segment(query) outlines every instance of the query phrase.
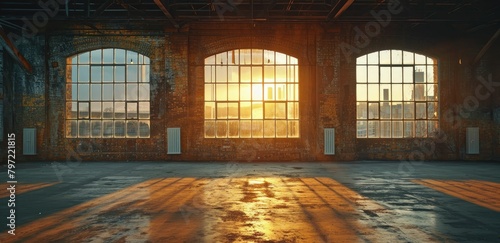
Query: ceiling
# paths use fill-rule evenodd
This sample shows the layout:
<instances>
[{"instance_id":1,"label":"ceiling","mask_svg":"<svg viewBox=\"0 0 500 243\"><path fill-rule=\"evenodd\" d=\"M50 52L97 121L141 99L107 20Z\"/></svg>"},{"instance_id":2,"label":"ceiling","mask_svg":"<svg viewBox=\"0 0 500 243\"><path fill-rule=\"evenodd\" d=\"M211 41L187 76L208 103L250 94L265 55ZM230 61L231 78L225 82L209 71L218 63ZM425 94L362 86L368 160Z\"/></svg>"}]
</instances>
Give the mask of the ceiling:
<instances>
[{"instance_id":1,"label":"ceiling","mask_svg":"<svg viewBox=\"0 0 500 243\"><path fill-rule=\"evenodd\" d=\"M32 22L36 15L43 24L44 16L49 16L51 22L70 22L74 21L97 22L130 22L139 23L143 21L153 24L169 25L178 28L193 22L252 22L256 21L273 22L318 22L327 24L338 22L362 23L376 20L371 13L379 13L387 10L389 6L402 7L402 12L391 15L391 21L408 24L411 28L438 25L449 27L461 32L472 32L484 29L498 29L500 22L500 1L496 0L326 0L194 0L187 1L175 0L15 0L1 0L0 5L0 26L9 31L22 31L26 26L26 21ZM43 9L38 2L55 3L55 5L48 5L49 12Z\"/></svg>"}]
</instances>

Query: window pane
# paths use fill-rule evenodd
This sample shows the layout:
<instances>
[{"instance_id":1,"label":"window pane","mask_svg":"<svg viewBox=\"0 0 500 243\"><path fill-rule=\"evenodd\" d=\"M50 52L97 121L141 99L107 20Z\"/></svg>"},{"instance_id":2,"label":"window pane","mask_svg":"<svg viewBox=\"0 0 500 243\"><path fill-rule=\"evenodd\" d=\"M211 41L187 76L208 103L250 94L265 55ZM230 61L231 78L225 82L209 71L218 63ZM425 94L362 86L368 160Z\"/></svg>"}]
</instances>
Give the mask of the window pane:
<instances>
[{"instance_id":1,"label":"window pane","mask_svg":"<svg viewBox=\"0 0 500 243\"><path fill-rule=\"evenodd\" d=\"M130 101L134 101L138 100L138 85L136 84L127 84L127 100Z\"/></svg>"},{"instance_id":2,"label":"window pane","mask_svg":"<svg viewBox=\"0 0 500 243\"><path fill-rule=\"evenodd\" d=\"M263 89L262 84L252 84L252 100L262 100L263 97L262 90Z\"/></svg>"},{"instance_id":3,"label":"window pane","mask_svg":"<svg viewBox=\"0 0 500 243\"><path fill-rule=\"evenodd\" d=\"M402 138L403 136L403 122L401 121L393 121L392 124L392 137L395 138Z\"/></svg>"},{"instance_id":4,"label":"window pane","mask_svg":"<svg viewBox=\"0 0 500 243\"><path fill-rule=\"evenodd\" d=\"M216 87L216 100L219 101L226 101L227 99L227 84L217 84Z\"/></svg>"},{"instance_id":5,"label":"window pane","mask_svg":"<svg viewBox=\"0 0 500 243\"><path fill-rule=\"evenodd\" d=\"M226 138L228 130L227 121L223 120L218 120L220 121L216 121L216 136L219 138Z\"/></svg>"},{"instance_id":6,"label":"window pane","mask_svg":"<svg viewBox=\"0 0 500 243\"><path fill-rule=\"evenodd\" d=\"M368 103L369 112L368 117L370 119L379 119L379 103Z\"/></svg>"},{"instance_id":7,"label":"window pane","mask_svg":"<svg viewBox=\"0 0 500 243\"><path fill-rule=\"evenodd\" d=\"M103 128L103 137L107 138L108 137L112 137L114 133L114 129L113 122L112 120L105 120L102 122Z\"/></svg>"},{"instance_id":8,"label":"window pane","mask_svg":"<svg viewBox=\"0 0 500 243\"><path fill-rule=\"evenodd\" d=\"M391 119L391 102L381 102L380 105L380 118L383 119Z\"/></svg>"},{"instance_id":9,"label":"window pane","mask_svg":"<svg viewBox=\"0 0 500 243\"><path fill-rule=\"evenodd\" d=\"M100 120L96 120L98 121L92 121L91 124L91 137L98 137L96 138L102 137L102 124Z\"/></svg>"},{"instance_id":10,"label":"window pane","mask_svg":"<svg viewBox=\"0 0 500 243\"><path fill-rule=\"evenodd\" d=\"M275 128L276 130L275 124L275 120L265 120L264 123L264 137L275 137L276 135L276 133Z\"/></svg>"},{"instance_id":11,"label":"window pane","mask_svg":"<svg viewBox=\"0 0 500 243\"><path fill-rule=\"evenodd\" d=\"M252 117L252 106L251 102L240 102L240 119L251 119Z\"/></svg>"},{"instance_id":12,"label":"window pane","mask_svg":"<svg viewBox=\"0 0 500 243\"><path fill-rule=\"evenodd\" d=\"M114 109L115 119L125 119L125 102L115 102L114 105Z\"/></svg>"},{"instance_id":13,"label":"window pane","mask_svg":"<svg viewBox=\"0 0 500 243\"><path fill-rule=\"evenodd\" d=\"M87 84L79 84L78 87L78 100L83 101L88 101L89 99L89 85Z\"/></svg>"},{"instance_id":14,"label":"window pane","mask_svg":"<svg viewBox=\"0 0 500 243\"><path fill-rule=\"evenodd\" d=\"M66 123L66 136L72 138L74 138L78 136L78 121L74 120L67 120Z\"/></svg>"},{"instance_id":15,"label":"window pane","mask_svg":"<svg viewBox=\"0 0 500 243\"><path fill-rule=\"evenodd\" d=\"M392 84L392 100L395 101L402 101L403 99L403 93L402 89L403 85L401 84Z\"/></svg>"},{"instance_id":16,"label":"window pane","mask_svg":"<svg viewBox=\"0 0 500 243\"><path fill-rule=\"evenodd\" d=\"M71 80L67 80L68 83L71 82L77 83L78 81L78 65L72 65L70 70L67 71L71 71Z\"/></svg>"},{"instance_id":17,"label":"window pane","mask_svg":"<svg viewBox=\"0 0 500 243\"><path fill-rule=\"evenodd\" d=\"M114 59L113 49L103 49L103 63L106 64L112 64Z\"/></svg>"},{"instance_id":18,"label":"window pane","mask_svg":"<svg viewBox=\"0 0 500 243\"><path fill-rule=\"evenodd\" d=\"M89 137L90 124L88 120L81 120L79 121L78 122L78 137L82 138Z\"/></svg>"},{"instance_id":19,"label":"window pane","mask_svg":"<svg viewBox=\"0 0 500 243\"><path fill-rule=\"evenodd\" d=\"M358 83L366 83L367 81L367 66L362 65L358 65L356 68L356 79Z\"/></svg>"},{"instance_id":20,"label":"window pane","mask_svg":"<svg viewBox=\"0 0 500 243\"><path fill-rule=\"evenodd\" d=\"M265 109L264 107L265 113L264 119L274 119L276 118L275 107L275 103L265 103Z\"/></svg>"},{"instance_id":21,"label":"window pane","mask_svg":"<svg viewBox=\"0 0 500 243\"><path fill-rule=\"evenodd\" d=\"M390 101L391 99L391 85L389 84L381 84L380 87L380 100L383 101Z\"/></svg>"},{"instance_id":22,"label":"window pane","mask_svg":"<svg viewBox=\"0 0 500 243\"><path fill-rule=\"evenodd\" d=\"M379 52L375 52L368 54L367 57L368 62L366 63L371 64L378 64L379 62L378 56Z\"/></svg>"},{"instance_id":23,"label":"window pane","mask_svg":"<svg viewBox=\"0 0 500 243\"><path fill-rule=\"evenodd\" d=\"M287 63L286 56L286 55L282 53L276 52L275 55L276 61L275 59L276 64L285 64Z\"/></svg>"},{"instance_id":24,"label":"window pane","mask_svg":"<svg viewBox=\"0 0 500 243\"><path fill-rule=\"evenodd\" d=\"M407 66L403 67L403 82L406 83L414 83L413 71L413 67L405 67Z\"/></svg>"},{"instance_id":25,"label":"window pane","mask_svg":"<svg viewBox=\"0 0 500 243\"><path fill-rule=\"evenodd\" d=\"M125 82L125 66L115 66L114 81L117 82Z\"/></svg>"},{"instance_id":26,"label":"window pane","mask_svg":"<svg viewBox=\"0 0 500 243\"><path fill-rule=\"evenodd\" d=\"M205 119L215 119L215 102L205 102Z\"/></svg>"},{"instance_id":27,"label":"window pane","mask_svg":"<svg viewBox=\"0 0 500 243\"><path fill-rule=\"evenodd\" d=\"M363 84L357 84L356 94L357 96L357 101L367 101L367 85Z\"/></svg>"},{"instance_id":28,"label":"window pane","mask_svg":"<svg viewBox=\"0 0 500 243\"><path fill-rule=\"evenodd\" d=\"M127 65L127 82L137 82L138 80L138 65ZM136 63L135 61L134 63Z\"/></svg>"},{"instance_id":29,"label":"window pane","mask_svg":"<svg viewBox=\"0 0 500 243\"><path fill-rule=\"evenodd\" d=\"M150 100L150 85L148 84L139 84L139 100L143 101L147 101Z\"/></svg>"},{"instance_id":30,"label":"window pane","mask_svg":"<svg viewBox=\"0 0 500 243\"><path fill-rule=\"evenodd\" d=\"M366 138L367 136L367 122L365 121L357 121L357 137L360 138Z\"/></svg>"},{"instance_id":31,"label":"window pane","mask_svg":"<svg viewBox=\"0 0 500 243\"><path fill-rule=\"evenodd\" d=\"M430 65L428 66L427 67L427 82L430 83L436 83L437 77L435 75L435 66L431 65Z\"/></svg>"},{"instance_id":32,"label":"window pane","mask_svg":"<svg viewBox=\"0 0 500 243\"><path fill-rule=\"evenodd\" d=\"M238 83L239 81L239 70L238 66L229 66L228 69L228 82Z\"/></svg>"},{"instance_id":33,"label":"window pane","mask_svg":"<svg viewBox=\"0 0 500 243\"><path fill-rule=\"evenodd\" d=\"M66 118L69 119L75 119L79 118L77 116L78 103L76 102L66 102Z\"/></svg>"},{"instance_id":34,"label":"window pane","mask_svg":"<svg viewBox=\"0 0 500 243\"><path fill-rule=\"evenodd\" d=\"M250 67L244 66L246 67L240 67L240 72L241 70L240 76L241 74L240 82L245 83L247 83L251 82L251 67Z\"/></svg>"},{"instance_id":35,"label":"window pane","mask_svg":"<svg viewBox=\"0 0 500 243\"><path fill-rule=\"evenodd\" d=\"M391 83L391 67L380 67L380 83Z\"/></svg>"},{"instance_id":36,"label":"window pane","mask_svg":"<svg viewBox=\"0 0 500 243\"><path fill-rule=\"evenodd\" d=\"M251 50L249 49L240 49L239 53L240 55L240 64L248 65L251 64Z\"/></svg>"},{"instance_id":37,"label":"window pane","mask_svg":"<svg viewBox=\"0 0 500 243\"><path fill-rule=\"evenodd\" d=\"M263 117L263 107L262 102L253 102L252 105L252 119L262 119Z\"/></svg>"},{"instance_id":38,"label":"window pane","mask_svg":"<svg viewBox=\"0 0 500 243\"><path fill-rule=\"evenodd\" d=\"M439 122L435 121L429 120L431 121L427 121L428 127L428 137L435 137L437 135L438 129L438 123Z\"/></svg>"},{"instance_id":39,"label":"window pane","mask_svg":"<svg viewBox=\"0 0 500 243\"><path fill-rule=\"evenodd\" d=\"M258 138L263 137L263 121L261 120L252 120L252 137L254 138Z\"/></svg>"},{"instance_id":40,"label":"window pane","mask_svg":"<svg viewBox=\"0 0 500 243\"><path fill-rule=\"evenodd\" d=\"M114 74L113 67L109 66L104 66L103 69L103 82L113 82L114 78Z\"/></svg>"},{"instance_id":41,"label":"window pane","mask_svg":"<svg viewBox=\"0 0 500 243\"><path fill-rule=\"evenodd\" d=\"M415 111L416 117L414 118L419 119L426 119L426 103L416 103L416 113Z\"/></svg>"},{"instance_id":42,"label":"window pane","mask_svg":"<svg viewBox=\"0 0 500 243\"><path fill-rule=\"evenodd\" d=\"M274 71L275 71L274 66L265 66L264 69L264 82L269 83L275 82L275 78Z\"/></svg>"},{"instance_id":43,"label":"window pane","mask_svg":"<svg viewBox=\"0 0 500 243\"><path fill-rule=\"evenodd\" d=\"M429 101L437 101L438 99L438 94L437 89L438 91L437 85L433 84L427 84L426 87L426 99Z\"/></svg>"},{"instance_id":44,"label":"window pane","mask_svg":"<svg viewBox=\"0 0 500 243\"><path fill-rule=\"evenodd\" d=\"M277 103L275 104L276 112L276 119L286 119L286 103Z\"/></svg>"},{"instance_id":45,"label":"window pane","mask_svg":"<svg viewBox=\"0 0 500 243\"><path fill-rule=\"evenodd\" d=\"M437 119L438 117L438 103L436 102L428 102L427 105L427 114L429 119Z\"/></svg>"},{"instance_id":46,"label":"window pane","mask_svg":"<svg viewBox=\"0 0 500 243\"><path fill-rule=\"evenodd\" d=\"M115 49L115 64L124 64L126 63L125 58L125 50L119 49Z\"/></svg>"},{"instance_id":47,"label":"window pane","mask_svg":"<svg viewBox=\"0 0 500 243\"><path fill-rule=\"evenodd\" d=\"M205 101L215 101L215 85L211 84L205 84Z\"/></svg>"},{"instance_id":48,"label":"window pane","mask_svg":"<svg viewBox=\"0 0 500 243\"><path fill-rule=\"evenodd\" d=\"M380 137L379 132L379 121L368 121L368 137L371 138L376 138Z\"/></svg>"},{"instance_id":49,"label":"window pane","mask_svg":"<svg viewBox=\"0 0 500 243\"><path fill-rule=\"evenodd\" d=\"M88 119L89 117L89 103L87 102L80 102L79 105L79 119Z\"/></svg>"},{"instance_id":50,"label":"window pane","mask_svg":"<svg viewBox=\"0 0 500 243\"><path fill-rule=\"evenodd\" d=\"M414 137L414 122L412 121L404 121L404 136L405 138L409 138Z\"/></svg>"},{"instance_id":51,"label":"window pane","mask_svg":"<svg viewBox=\"0 0 500 243\"><path fill-rule=\"evenodd\" d=\"M228 114L228 118L231 119L238 119L239 117L238 111L239 111L238 103L229 103L227 104L228 108L227 107Z\"/></svg>"},{"instance_id":52,"label":"window pane","mask_svg":"<svg viewBox=\"0 0 500 243\"><path fill-rule=\"evenodd\" d=\"M424 101L425 99L425 84L415 84L415 100L418 101Z\"/></svg>"},{"instance_id":53,"label":"window pane","mask_svg":"<svg viewBox=\"0 0 500 243\"><path fill-rule=\"evenodd\" d=\"M426 57L422 55L418 54L415 54L415 64L426 64Z\"/></svg>"},{"instance_id":54,"label":"window pane","mask_svg":"<svg viewBox=\"0 0 500 243\"><path fill-rule=\"evenodd\" d=\"M102 96L103 100L109 101L113 100L113 93L114 93L113 89L113 85L111 84L105 84L103 85Z\"/></svg>"},{"instance_id":55,"label":"window pane","mask_svg":"<svg viewBox=\"0 0 500 243\"><path fill-rule=\"evenodd\" d=\"M67 89L66 92L66 96L67 100L77 100L78 98L78 85L76 84L70 84L66 85Z\"/></svg>"},{"instance_id":56,"label":"window pane","mask_svg":"<svg viewBox=\"0 0 500 243\"><path fill-rule=\"evenodd\" d=\"M295 75L295 66L287 66L287 82L292 82L292 83L296 82Z\"/></svg>"},{"instance_id":57,"label":"window pane","mask_svg":"<svg viewBox=\"0 0 500 243\"><path fill-rule=\"evenodd\" d=\"M275 93L276 100L283 101L285 101L287 99L286 90L286 84L277 84L275 85L276 89L276 95Z\"/></svg>"},{"instance_id":58,"label":"window pane","mask_svg":"<svg viewBox=\"0 0 500 243\"><path fill-rule=\"evenodd\" d=\"M125 101L125 84L115 84L114 87L114 96L115 100L121 101Z\"/></svg>"},{"instance_id":59,"label":"window pane","mask_svg":"<svg viewBox=\"0 0 500 243\"><path fill-rule=\"evenodd\" d=\"M251 100L251 85L249 84L240 84L240 100L244 100L247 101Z\"/></svg>"},{"instance_id":60,"label":"window pane","mask_svg":"<svg viewBox=\"0 0 500 243\"><path fill-rule=\"evenodd\" d=\"M217 119L226 119L228 118L227 107L228 104L226 103L217 103Z\"/></svg>"},{"instance_id":61,"label":"window pane","mask_svg":"<svg viewBox=\"0 0 500 243\"><path fill-rule=\"evenodd\" d=\"M138 61L138 53L131 51L126 51L127 55L127 60L126 58L127 63L132 64L136 64L140 63Z\"/></svg>"},{"instance_id":62,"label":"window pane","mask_svg":"<svg viewBox=\"0 0 500 243\"><path fill-rule=\"evenodd\" d=\"M287 121L283 120L276 120L276 137L282 138L287 136Z\"/></svg>"},{"instance_id":63,"label":"window pane","mask_svg":"<svg viewBox=\"0 0 500 243\"><path fill-rule=\"evenodd\" d=\"M114 122L115 126L114 127L115 137L116 137L120 138L125 137L125 121L121 121L119 120Z\"/></svg>"},{"instance_id":64,"label":"window pane","mask_svg":"<svg viewBox=\"0 0 500 243\"><path fill-rule=\"evenodd\" d=\"M239 121L237 120L232 120L228 121L228 137L232 138L236 138L239 137Z\"/></svg>"},{"instance_id":65,"label":"window pane","mask_svg":"<svg viewBox=\"0 0 500 243\"><path fill-rule=\"evenodd\" d=\"M403 55L401 50L393 50L391 51L392 55L392 64L402 64Z\"/></svg>"},{"instance_id":66,"label":"window pane","mask_svg":"<svg viewBox=\"0 0 500 243\"><path fill-rule=\"evenodd\" d=\"M369 84L368 87L368 101L379 101L379 84Z\"/></svg>"},{"instance_id":67,"label":"window pane","mask_svg":"<svg viewBox=\"0 0 500 243\"><path fill-rule=\"evenodd\" d=\"M288 137L299 137L299 123L300 122L296 121L291 120L293 121L288 121Z\"/></svg>"},{"instance_id":68,"label":"window pane","mask_svg":"<svg viewBox=\"0 0 500 243\"><path fill-rule=\"evenodd\" d=\"M255 83L260 83L264 80L261 79L263 78L262 75L262 67L252 67L252 82Z\"/></svg>"},{"instance_id":69,"label":"window pane","mask_svg":"<svg viewBox=\"0 0 500 243\"><path fill-rule=\"evenodd\" d=\"M102 112L101 107L101 102L91 102L91 113L90 117L93 119L100 119L101 117Z\"/></svg>"},{"instance_id":70,"label":"window pane","mask_svg":"<svg viewBox=\"0 0 500 243\"><path fill-rule=\"evenodd\" d=\"M101 66L92 66L91 69L91 82L95 82L96 83L101 82L102 68Z\"/></svg>"},{"instance_id":71,"label":"window pane","mask_svg":"<svg viewBox=\"0 0 500 243\"><path fill-rule=\"evenodd\" d=\"M363 55L363 56L357 58L356 61L357 64L367 64L367 55Z\"/></svg>"},{"instance_id":72,"label":"window pane","mask_svg":"<svg viewBox=\"0 0 500 243\"><path fill-rule=\"evenodd\" d=\"M78 57L78 63L81 64L88 64L89 62L89 52L84 52L86 53L79 54Z\"/></svg>"},{"instance_id":73,"label":"window pane","mask_svg":"<svg viewBox=\"0 0 500 243\"><path fill-rule=\"evenodd\" d=\"M216 66L216 82L219 83L226 83L228 81L227 76L227 71L228 73L227 66Z\"/></svg>"},{"instance_id":74,"label":"window pane","mask_svg":"<svg viewBox=\"0 0 500 243\"><path fill-rule=\"evenodd\" d=\"M149 119L150 117L150 102L139 102L139 118L142 119Z\"/></svg>"},{"instance_id":75,"label":"window pane","mask_svg":"<svg viewBox=\"0 0 500 243\"><path fill-rule=\"evenodd\" d=\"M402 102L392 102L392 111L391 113L392 119L402 119L403 117L403 106Z\"/></svg>"},{"instance_id":76,"label":"window pane","mask_svg":"<svg viewBox=\"0 0 500 243\"><path fill-rule=\"evenodd\" d=\"M138 117L138 104L135 102L127 102L127 119L137 119Z\"/></svg>"},{"instance_id":77,"label":"window pane","mask_svg":"<svg viewBox=\"0 0 500 243\"><path fill-rule=\"evenodd\" d=\"M276 82L285 83L287 81L286 74L286 66L276 66L276 72L275 74L276 78Z\"/></svg>"},{"instance_id":78,"label":"window pane","mask_svg":"<svg viewBox=\"0 0 500 243\"><path fill-rule=\"evenodd\" d=\"M126 122L127 130L127 137L134 138L138 137L138 121L132 120L130 120Z\"/></svg>"},{"instance_id":79,"label":"window pane","mask_svg":"<svg viewBox=\"0 0 500 243\"><path fill-rule=\"evenodd\" d=\"M368 118L367 113L368 115L367 106L367 102L357 102L357 119L366 119Z\"/></svg>"},{"instance_id":80,"label":"window pane","mask_svg":"<svg viewBox=\"0 0 500 243\"><path fill-rule=\"evenodd\" d=\"M205 137L208 138L214 138L215 136L215 121L205 121Z\"/></svg>"},{"instance_id":81,"label":"window pane","mask_svg":"<svg viewBox=\"0 0 500 243\"><path fill-rule=\"evenodd\" d=\"M148 120L140 120L139 123L139 137L142 138L149 138L150 136L150 121Z\"/></svg>"},{"instance_id":82,"label":"window pane","mask_svg":"<svg viewBox=\"0 0 500 243\"><path fill-rule=\"evenodd\" d=\"M100 84L92 84L91 87L91 100L94 101L101 101L101 89L102 85Z\"/></svg>"},{"instance_id":83,"label":"window pane","mask_svg":"<svg viewBox=\"0 0 500 243\"><path fill-rule=\"evenodd\" d=\"M212 77L212 70L213 66L205 66L204 69L205 72L204 73L205 83L210 83L215 82L215 77L216 76ZM215 76L215 71L214 74Z\"/></svg>"},{"instance_id":84,"label":"window pane","mask_svg":"<svg viewBox=\"0 0 500 243\"><path fill-rule=\"evenodd\" d=\"M416 121L415 124L415 137L427 137L427 121Z\"/></svg>"},{"instance_id":85,"label":"window pane","mask_svg":"<svg viewBox=\"0 0 500 243\"><path fill-rule=\"evenodd\" d=\"M112 119L113 117L114 110L113 107L113 102L102 102L102 110L103 112L102 116L103 118Z\"/></svg>"},{"instance_id":86,"label":"window pane","mask_svg":"<svg viewBox=\"0 0 500 243\"><path fill-rule=\"evenodd\" d=\"M251 121L249 120L241 120L240 123L240 137L243 138L249 138L251 137L252 125Z\"/></svg>"},{"instance_id":87,"label":"window pane","mask_svg":"<svg viewBox=\"0 0 500 243\"><path fill-rule=\"evenodd\" d=\"M263 50L261 49L252 49L252 64L262 64L263 62Z\"/></svg>"},{"instance_id":88,"label":"window pane","mask_svg":"<svg viewBox=\"0 0 500 243\"><path fill-rule=\"evenodd\" d=\"M413 64L414 62L414 57L412 52L408 52L404 51L403 54L403 64Z\"/></svg>"},{"instance_id":89,"label":"window pane","mask_svg":"<svg viewBox=\"0 0 500 243\"><path fill-rule=\"evenodd\" d=\"M402 67L392 67L392 82L395 83L402 83L403 81L403 72Z\"/></svg>"},{"instance_id":90,"label":"window pane","mask_svg":"<svg viewBox=\"0 0 500 243\"><path fill-rule=\"evenodd\" d=\"M405 102L404 105L404 112L403 110L404 118L407 119L413 119L415 118L414 111L414 103L412 102Z\"/></svg>"},{"instance_id":91,"label":"window pane","mask_svg":"<svg viewBox=\"0 0 500 243\"><path fill-rule=\"evenodd\" d=\"M391 64L391 51L389 50L382 50L384 51L380 51L380 64Z\"/></svg>"},{"instance_id":92,"label":"window pane","mask_svg":"<svg viewBox=\"0 0 500 243\"><path fill-rule=\"evenodd\" d=\"M229 84L228 87L228 100L233 101L238 101L239 99L240 88L238 84Z\"/></svg>"},{"instance_id":93,"label":"window pane","mask_svg":"<svg viewBox=\"0 0 500 243\"><path fill-rule=\"evenodd\" d=\"M390 138L391 136L391 122L389 121L381 121L380 124L380 132L381 130L380 137L383 138Z\"/></svg>"},{"instance_id":94,"label":"window pane","mask_svg":"<svg viewBox=\"0 0 500 243\"><path fill-rule=\"evenodd\" d=\"M378 83L379 81L379 67L377 66L368 66L368 83Z\"/></svg>"},{"instance_id":95,"label":"window pane","mask_svg":"<svg viewBox=\"0 0 500 243\"><path fill-rule=\"evenodd\" d=\"M273 84L265 84L264 87L264 100L275 100L275 85Z\"/></svg>"},{"instance_id":96,"label":"window pane","mask_svg":"<svg viewBox=\"0 0 500 243\"><path fill-rule=\"evenodd\" d=\"M289 102L287 103L288 107L288 119L298 119L299 117L299 107L298 102Z\"/></svg>"},{"instance_id":97,"label":"window pane","mask_svg":"<svg viewBox=\"0 0 500 243\"><path fill-rule=\"evenodd\" d=\"M413 98L414 92L414 85L412 84L404 84L403 87L403 100L406 101L412 101L415 99Z\"/></svg>"}]
</instances>

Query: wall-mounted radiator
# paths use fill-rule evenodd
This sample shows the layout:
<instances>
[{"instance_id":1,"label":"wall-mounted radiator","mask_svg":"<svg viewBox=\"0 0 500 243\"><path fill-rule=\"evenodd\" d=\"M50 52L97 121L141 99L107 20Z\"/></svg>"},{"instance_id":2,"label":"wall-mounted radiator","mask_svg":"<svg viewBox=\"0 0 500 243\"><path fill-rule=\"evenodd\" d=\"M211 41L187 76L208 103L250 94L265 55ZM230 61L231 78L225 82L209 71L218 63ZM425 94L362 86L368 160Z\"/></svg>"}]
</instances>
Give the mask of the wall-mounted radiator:
<instances>
[{"instance_id":1,"label":"wall-mounted radiator","mask_svg":"<svg viewBox=\"0 0 500 243\"><path fill-rule=\"evenodd\" d=\"M324 128L324 154L327 155L334 155L335 153L335 129L333 128Z\"/></svg>"},{"instance_id":2,"label":"wall-mounted radiator","mask_svg":"<svg viewBox=\"0 0 500 243\"><path fill-rule=\"evenodd\" d=\"M477 127L469 127L467 128L466 129L466 153L469 154L479 154L479 128Z\"/></svg>"},{"instance_id":3,"label":"wall-mounted radiator","mask_svg":"<svg viewBox=\"0 0 500 243\"><path fill-rule=\"evenodd\" d=\"M36 128L24 128L23 131L23 155L36 155Z\"/></svg>"},{"instance_id":4,"label":"wall-mounted radiator","mask_svg":"<svg viewBox=\"0 0 500 243\"><path fill-rule=\"evenodd\" d=\"M167 145L168 147L167 154L181 154L181 143L180 128L167 128Z\"/></svg>"}]
</instances>

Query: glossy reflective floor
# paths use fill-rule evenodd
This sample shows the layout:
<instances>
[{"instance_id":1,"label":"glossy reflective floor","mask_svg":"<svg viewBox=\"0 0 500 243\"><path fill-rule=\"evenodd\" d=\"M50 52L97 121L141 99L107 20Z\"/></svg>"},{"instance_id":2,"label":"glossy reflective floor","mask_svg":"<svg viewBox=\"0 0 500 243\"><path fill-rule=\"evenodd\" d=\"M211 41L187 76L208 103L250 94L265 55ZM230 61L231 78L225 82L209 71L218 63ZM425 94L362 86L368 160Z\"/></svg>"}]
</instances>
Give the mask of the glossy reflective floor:
<instances>
[{"instance_id":1,"label":"glossy reflective floor","mask_svg":"<svg viewBox=\"0 0 500 243\"><path fill-rule=\"evenodd\" d=\"M3 219L0 242L298 242L500 242L500 163L484 162L429 162L411 165L392 162L365 161L334 163L185 163L134 162L112 163L105 162L63 163L37 163L21 164L16 170L19 183L16 187L16 236L7 235L8 193L1 192L0 214Z\"/></svg>"}]
</instances>

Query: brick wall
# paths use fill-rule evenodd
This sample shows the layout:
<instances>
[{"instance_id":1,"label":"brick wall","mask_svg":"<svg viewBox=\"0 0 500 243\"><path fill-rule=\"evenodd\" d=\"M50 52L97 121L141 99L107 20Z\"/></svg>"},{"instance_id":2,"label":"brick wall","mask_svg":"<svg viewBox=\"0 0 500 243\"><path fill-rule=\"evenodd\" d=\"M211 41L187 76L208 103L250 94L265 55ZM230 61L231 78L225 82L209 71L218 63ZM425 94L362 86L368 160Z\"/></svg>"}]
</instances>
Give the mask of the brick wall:
<instances>
[{"instance_id":1,"label":"brick wall","mask_svg":"<svg viewBox=\"0 0 500 243\"><path fill-rule=\"evenodd\" d=\"M351 55L344 55L342 44L355 45L355 25L277 24L264 23L238 24L221 22L213 24L193 24L180 29L128 30L110 25L98 25L99 31L79 26L71 26L47 32L20 45L19 48L34 68L34 73L28 74L3 52L4 65L2 72L7 93L5 97L5 132L14 131L21 137L23 127L37 127L38 156L20 156L20 160L54 160L59 161L82 160L159 160L192 161L303 161L378 160L457 160L490 160L500 157L500 97L496 88L488 99L479 100L478 107L469 111L467 117L459 114L460 109L481 83L476 76L499 80L499 60L493 53L500 48L494 46L476 65L471 63L490 36L480 36L457 38L410 32L399 26L389 27L370 39L370 43ZM273 50L293 56L299 59L300 105L300 138L230 139L204 138L204 59L209 56L236 48L256 48ZM84 51L110 47L129 49L151 57L151 137L146 139L93 139L65 138L65 98L66 58ZM416 139L356 139L356 77L355 60L358 56L382 49L404 49L437 58L439 66L440 102L440 126L444 136L438 138ZM465 129L468 125L480 127L481 151L479 155L465 155ZM167 132L168 127L181 127L182 155L167 155ZM336 155L323 155L323 128L336 128Z\"/></svg>"}]
</instances>

